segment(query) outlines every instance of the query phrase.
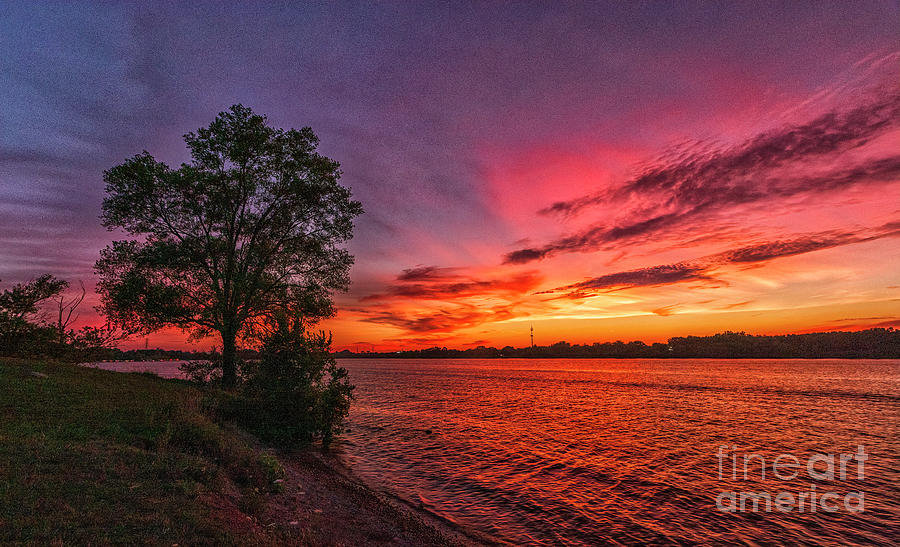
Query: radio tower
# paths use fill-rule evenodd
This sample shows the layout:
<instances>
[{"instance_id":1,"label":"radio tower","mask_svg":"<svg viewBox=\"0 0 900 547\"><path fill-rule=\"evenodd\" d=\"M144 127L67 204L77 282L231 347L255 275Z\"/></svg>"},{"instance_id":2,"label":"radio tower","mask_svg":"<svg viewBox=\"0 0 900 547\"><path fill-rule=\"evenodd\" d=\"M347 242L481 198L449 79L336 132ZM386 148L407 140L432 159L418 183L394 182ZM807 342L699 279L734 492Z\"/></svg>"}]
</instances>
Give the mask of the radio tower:
<instances>
[{"instance_id":1,"label":"radio tower","mask_svg":"<svg viewBox=\"0 0 900 547\"><path fill-rule=\"evenodd\" d=\"M530 332L531 348L534 348L534 332L533 325L531 325L530 328Z\"/></svg>"}]
</instances>

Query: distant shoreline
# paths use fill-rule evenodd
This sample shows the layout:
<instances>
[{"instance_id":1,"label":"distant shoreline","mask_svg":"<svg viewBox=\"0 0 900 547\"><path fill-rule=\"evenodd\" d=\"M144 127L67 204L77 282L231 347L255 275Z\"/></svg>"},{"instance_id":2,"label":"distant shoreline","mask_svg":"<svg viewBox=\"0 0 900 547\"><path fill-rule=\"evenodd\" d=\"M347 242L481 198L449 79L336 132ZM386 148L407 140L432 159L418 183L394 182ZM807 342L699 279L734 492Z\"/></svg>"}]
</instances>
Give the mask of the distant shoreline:
<instances>
[{"instance_id":1,"label":"distant shoreline","mask_svg":"<svg viewBox=\"0 0 900 547\"><path fill-rule=\"evenodd\" d=\"M774 335L754 335L741 332L726 332L708 336L672 337L665 343L647 344L641 341L574 344L562 341L550 345L518 348L507 346L501 348L480 346L463 350L444 347L394 351L351 351L347 349L331 353L335 358L430 359L463 358L480 359L526 358L577 359L797 359L900 359L900 330L890 327L853 331L836 331L802 334ZM93 362L134 361L211 360L220 357L216 351L195 351L156 349L108 349L92 358ZM253 349L239 350L239 358L245 360L257 359L260 355Z\"/></svg>"},{"instance_id":2,"label":"distant shoreline","mask_svg":"<svg viewBox=\"0 0 900 547\"><path fill-rule=\"evenodd\" d=\"M665 343L647 344L641 341L574 344L562 341L550 345L515 348L510 346L500 348L481 346L464 350L435 347L425 349L385 352L356 352L346 349L332 354L338 358L472 358L485 359L508 358L528 358L581 359L585 358L644 359L900 359L900 331L893 328L874 328L860 331L836 331L816 333L780 335L754 335L741 332L726 332L708 336L672 337Z\"/></svg>"}]
</instances>

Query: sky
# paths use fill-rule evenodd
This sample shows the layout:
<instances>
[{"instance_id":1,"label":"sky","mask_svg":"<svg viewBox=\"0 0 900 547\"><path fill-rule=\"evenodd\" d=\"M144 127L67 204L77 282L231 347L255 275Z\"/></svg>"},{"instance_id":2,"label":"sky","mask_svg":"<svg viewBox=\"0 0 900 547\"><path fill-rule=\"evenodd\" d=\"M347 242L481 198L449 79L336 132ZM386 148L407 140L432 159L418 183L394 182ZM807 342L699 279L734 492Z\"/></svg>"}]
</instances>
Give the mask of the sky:
<instances>
[{"instance_id":1,"label":"sky","mask_svg":"<svg viewBox=\"0 0 900 547\"><path fill-rule=\"evenodd\" d=\"M279 128L311 126L321 140L320 152L342 163L343 182L365 208L349 248L356 258L350 292L336 295L338 315L321 326L334 333L335 348L391 350L434 346L527 345L532 324L537 344L643 340L649 342L729 330L765 334L900 326L900 9L897 2L590 2L508 2L225 3L196 1L188 3L7 3L0 12L0 288L47 273L94 288L93 264L102 248L122 236L99 225L104 170L143 150L172 165L190 159L181 136L205 125L234 103L249 106ZM165 331L129 344L207 349L216 339L190 344L179 331ZM85 325L102 320L86 305L79 320Z\"/></svg>"}]
</instances>

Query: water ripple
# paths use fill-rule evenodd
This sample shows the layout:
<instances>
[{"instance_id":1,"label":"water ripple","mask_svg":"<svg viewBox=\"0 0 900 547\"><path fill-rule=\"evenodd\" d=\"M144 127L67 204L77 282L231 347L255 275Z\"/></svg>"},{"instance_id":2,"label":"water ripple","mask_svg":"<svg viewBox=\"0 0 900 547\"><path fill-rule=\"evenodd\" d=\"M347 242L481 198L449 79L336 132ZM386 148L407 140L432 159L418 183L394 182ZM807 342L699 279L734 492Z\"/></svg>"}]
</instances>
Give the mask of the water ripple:
<instances>
[{"instance_id":1,"label":"water ripple","mask_svg":"<svg viewBox=\"0 0 900 547\"><path fill-rule=\"evenodd\" d=\"M898 461L900 450L900 364L896 361L696 361L584 360L430 361L350 360L342 362L351 372L358 399L351 416L351 431L339 449L341 457L362 477L459 524L511 544L555 545L736 543L863 544L891 542L900 519ZM717 493L731 490L804 492L810 489L810 477L783 482L769 477L746 481L718 476L717 446L728 445L772 459L781 452L806 457L813 453L852 452L862 443L870 455L865 480L816 482L820 491L865 490L865 513L724 513L714 507Z\"/></svg>"}]
</instances>

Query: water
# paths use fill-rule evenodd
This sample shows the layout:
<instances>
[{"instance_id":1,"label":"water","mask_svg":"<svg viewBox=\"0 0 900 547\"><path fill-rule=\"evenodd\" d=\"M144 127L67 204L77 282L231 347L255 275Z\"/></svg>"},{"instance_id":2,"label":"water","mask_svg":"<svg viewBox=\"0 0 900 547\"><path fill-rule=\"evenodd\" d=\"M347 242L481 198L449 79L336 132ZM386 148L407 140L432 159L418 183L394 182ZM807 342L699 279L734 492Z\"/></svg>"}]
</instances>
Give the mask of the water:
<instances>
[{"instance_id":1,"label":"water","mask_svg":"<svg viewBox=\"0 0 900 547\"><path fill-rule=\"evenodd\" d=\"M83 364L85 366L118 372L132 372L136 373L147 372L153 373L164 378L176 379L185 378L179 367L188 361L176 360L169 361L106 361Z\"/></svg>"},{"instance_id":2,"label":"water","mask_svg":"<svg viewBox=\"0 0 900 547\"><path fill-rule=\"evenodd\" d=\"M710 543L729 544L896 544L900 528L900 361L782 360L370 360L342 360L356 388L349 429L335 449L339 458L364 480L466 528L510 544L561 545ZM720 492L789 492L796 498L813 488L820 494L835 492L839 511L809 510L808 497L803 511L722 512L715 505ZM814 453L839 455L856 452L861 444L865 449L864 478L858 479L856 461L848 461L845 479L812 480L805 468L794 480L784 481L772 477L772 462L781 454L791 455L804 465ZM179 377L179 361L94 364L111 371L152 371L166 377ZM852 513L841 503L849 492L863 492L864 511ZM743 455L757 452L769 464L763 481L758 458L751 458L747 480L743 480ZM733 479L731 455L717 456L719 446L736 446L739 474Z\"/></svg>"},{"instance_id":3,"label":"water","mask_svg":"<svg viewBox=\"0 0 900 547\"><path fill-rule=\"evenodd\" d=\"M725 543L893 544L900 534L900 361L712 360L546 360L342 360L357 388L348 431L338 448L339 457L359 476L464 527L512 544L568 545L718 542ZM720 492L790 492L796 500L813 485L820 494L834 491L838 512L810 511L808 496L803 511L750 512L722 512L715 505ZM796 479L785 481L772 477L772 463L779 454L793 455L804 466L814 453L835 454L857 452L859 444L865 447L864 478L859 480L857 460L847 460L845 480L812 480L805 467ZM733 480L731 456L723 455L721 480L717 452L721 445L737 446L738 480ZM841 503L849 492L863 492L863 512L853 513ZM747 480L743 480L743 455L754 451L769 464L763 481L758 458L751 458ZM813 470L824 473L826 462L819 462ZM857 498L850 497L850 508L858 509ZM782 466L782 477L792 472Z\"/></svg>"}]
</instances>

